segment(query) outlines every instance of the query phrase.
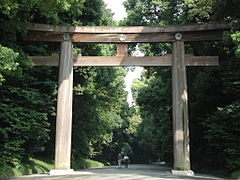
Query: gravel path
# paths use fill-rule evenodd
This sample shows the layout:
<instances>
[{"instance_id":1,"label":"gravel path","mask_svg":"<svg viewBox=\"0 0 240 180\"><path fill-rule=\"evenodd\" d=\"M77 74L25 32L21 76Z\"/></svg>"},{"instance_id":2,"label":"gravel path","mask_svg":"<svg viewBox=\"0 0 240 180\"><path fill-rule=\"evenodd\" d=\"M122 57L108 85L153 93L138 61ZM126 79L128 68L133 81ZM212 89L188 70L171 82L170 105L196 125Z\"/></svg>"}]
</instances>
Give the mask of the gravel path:
<instances>
[{"instance_id":1,"label":"gravel path","mask_svg":"<svg viewBox=\"0 0 240 180\"><path fill-rule=\"evenodd\" d=\"M50 176L46 174L38 175L22 176L24 177L13 178L7 179L10 180L220 180L223 178L209 177L201 175L196 175L191 177L187 176L180 176L172 175L169 169L155 165L130 165L129 168L122 168L120 169L115 166L109 167L100 168L92 169L88 169L79 171L75 171L74 174L62 176Z\"/></svg>"}]
</instances>

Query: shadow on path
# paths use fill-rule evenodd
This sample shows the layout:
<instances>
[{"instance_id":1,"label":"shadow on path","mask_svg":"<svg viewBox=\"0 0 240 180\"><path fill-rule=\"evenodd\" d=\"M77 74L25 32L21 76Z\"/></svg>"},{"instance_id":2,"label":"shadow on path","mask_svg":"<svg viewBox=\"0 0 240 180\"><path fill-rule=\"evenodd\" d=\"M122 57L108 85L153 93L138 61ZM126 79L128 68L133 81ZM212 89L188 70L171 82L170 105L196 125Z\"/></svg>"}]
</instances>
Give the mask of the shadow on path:
<instances>
[{"instance_id":1,"label":"shadow on path","mask_svg":"<svg viewBox=\"0 0 240 180\"><path fill-rule=\"evenodd\" d=\"M172 175L170 171L170 169L158 166L159 165L139 165L135 164L137 165L130 165L129 168L123 168L119 169L119 168L115 166L100 168L92 169L88 169L77 171L74 172L74 174L62 176L37 175L27 176L16 178L11 178L7 180L64 180L223 180L222 178L212 177L202 175L188 176L180 176Z\"/></svg>"}]
</instances>

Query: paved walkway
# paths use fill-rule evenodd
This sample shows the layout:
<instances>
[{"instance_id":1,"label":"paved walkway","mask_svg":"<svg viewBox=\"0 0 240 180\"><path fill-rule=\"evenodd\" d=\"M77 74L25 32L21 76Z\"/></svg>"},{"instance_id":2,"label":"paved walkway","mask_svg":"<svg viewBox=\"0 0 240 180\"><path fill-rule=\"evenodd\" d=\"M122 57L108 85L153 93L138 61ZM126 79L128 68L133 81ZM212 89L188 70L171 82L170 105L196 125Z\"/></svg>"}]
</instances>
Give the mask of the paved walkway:
<instances>
[{"instance_id":1,"label":"paved walkway","mask_svg":"<svg viewBox=\"0 0 240 180\"><path fill-rule=\"evenodd\" d=\"M180 176L172 175L169 169L157 166L158 165L130 165L127 169L125 168L119 169L116 167L108 167L92 169L88 169L79 171L75 171L74 174L62 176L50 176L46 174L40 175L33 175L15 178L11 178L7 180L220 180L223 178L209 177L201 175L196 175L191 177L187 176Z\"/></svg>"}]
</instances>

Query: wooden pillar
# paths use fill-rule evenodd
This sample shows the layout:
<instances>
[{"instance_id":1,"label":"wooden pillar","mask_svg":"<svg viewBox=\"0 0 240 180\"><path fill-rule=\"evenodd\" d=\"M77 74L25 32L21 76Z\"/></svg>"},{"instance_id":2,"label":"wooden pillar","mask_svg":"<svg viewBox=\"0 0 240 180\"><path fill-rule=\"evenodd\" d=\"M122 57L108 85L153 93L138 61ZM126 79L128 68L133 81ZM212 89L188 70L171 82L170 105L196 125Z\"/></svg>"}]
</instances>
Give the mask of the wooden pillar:
<instances>
[{"instance_id":1,"label":"wooden pillar","mask_svg":"<svg viewBox=\"0 0 240 180\"><path fill-rule=\"evenodd\" d=\"M116 56L128 56L128 44L117 44L117 52Z\"/></svg>"},{"instance_id":2,"label":"wooden pillar","mask_svg":"<svg viewBox=\"0 0 240 180\"><path fill-rule=\"evenodd\" d=\"M174 41L173 44L172 67L172 84L173 92L172 90L173 96L173 133L174 163L174 170L186 171L190 171L189 142L189 128L188 105L187 82L186 72L185 57L184 41Z\"/></svg>"},{"instance_id":3,"label":"wooden pillar","mask_svg":"<svg viewBox=\"0 0 240 180\"><path fill-rule=\"evenodd\" d=\"M71 148L72 121L72 110L73 76L73 71L72 48L72 42L66 40L61 42L61 50L59 70L59 83L58 92L57 107L56 130L56 134L55 157L55 170L70 170Z\"/></svg>"}]
</instances>

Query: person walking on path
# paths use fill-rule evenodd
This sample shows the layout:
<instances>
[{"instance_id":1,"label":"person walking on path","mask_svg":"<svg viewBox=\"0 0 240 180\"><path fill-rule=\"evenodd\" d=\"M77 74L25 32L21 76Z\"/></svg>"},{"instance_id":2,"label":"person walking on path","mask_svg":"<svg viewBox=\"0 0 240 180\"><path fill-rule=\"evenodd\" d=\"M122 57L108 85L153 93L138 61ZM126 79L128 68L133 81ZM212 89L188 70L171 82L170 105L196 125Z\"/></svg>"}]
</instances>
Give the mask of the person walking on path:
<instances>
[{"instance_id":1,"label":"person walking on path","mask_svg":"<svg viewBox=\"0 0 240 180\"><path fill-rule=\"evenodd\" d=\"M121 168L123 159L121 154L119 152L118 159L118 164L119 170Z\"/></svg>"},{"instance_id":2,"label":"person walking on path","mask_svg":"<svg viewBox=\"0 0 240 180\"><path fill-rule=\"evenodd\" d=\"M129 162L130 161L128 156L126 154L123 159L124 163L126 168L128 168Z\"/></svg>"}]
</instances>

